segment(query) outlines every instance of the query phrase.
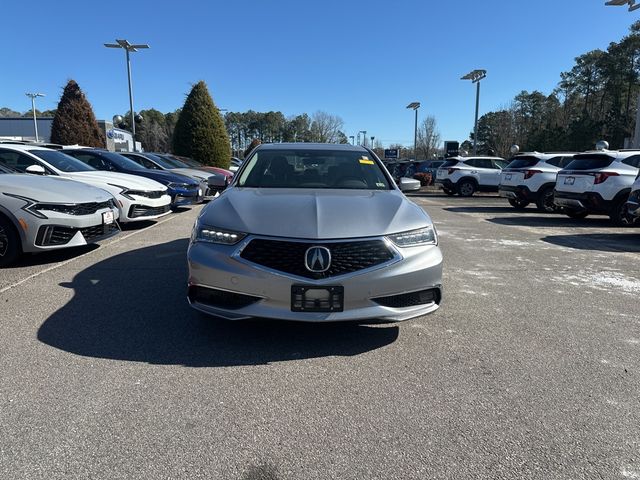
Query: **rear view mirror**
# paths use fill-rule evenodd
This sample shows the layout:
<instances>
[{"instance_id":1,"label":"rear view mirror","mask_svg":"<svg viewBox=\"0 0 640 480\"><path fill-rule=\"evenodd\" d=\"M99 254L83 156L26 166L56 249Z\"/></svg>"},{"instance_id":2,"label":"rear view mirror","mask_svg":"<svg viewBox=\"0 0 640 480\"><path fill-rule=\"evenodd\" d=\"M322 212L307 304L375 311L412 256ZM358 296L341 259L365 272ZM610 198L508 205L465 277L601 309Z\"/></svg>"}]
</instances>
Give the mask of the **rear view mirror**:
<instances>
[{"instance_id":1,"label":"rear view mirror","mask_svg":"<svg viewBox=\"0 0 640 480\"><path fill-rule=\"evenodd\" d=\"M226 189L228 185L228 181L226 177L224 176L220 176L217 175L209 177L208 182L210 188L212 188L217 191L222 191Z\"/></svg>"},{"instance_id":2,"label":"rear view mirror","mask_svg":"<svg viewBox=\"0 0 640 480\"><path fill-rule=\"evenodd\" d=\"M45 175L46 173L45 168L40 165L35 164L27 167L25 171L30 174L41 175Z\"/></svg>"}]
</instances>

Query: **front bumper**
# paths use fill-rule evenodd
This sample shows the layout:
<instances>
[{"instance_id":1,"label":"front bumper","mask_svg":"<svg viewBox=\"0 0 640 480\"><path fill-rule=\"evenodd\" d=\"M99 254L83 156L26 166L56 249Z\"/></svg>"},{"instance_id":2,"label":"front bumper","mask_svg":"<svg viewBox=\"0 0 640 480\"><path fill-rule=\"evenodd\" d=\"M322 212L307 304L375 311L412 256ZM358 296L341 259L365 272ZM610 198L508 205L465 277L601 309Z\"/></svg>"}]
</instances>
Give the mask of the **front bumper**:
<instances>
[{"instance_id":1,"label":"front bumper","mask_svg":"<svg viewBox=\"0 0 640 480\"><path fill-rule=\"evenodd\" d=\"M170 195L164 195L158 198L149 198L138 196L133 197L134 200L118 198L122 205L120 212L120 223L124 223L153 220L157 219L170 213L171 199Z\"/></svg>"},{"instance_id":2,"label":"front bumper","mask_svg":"<svg viewBox=\"0 0 640 480\"><path fill-rule=\"evenodd\" d=\"M320 280L313 280L267 269L248 262L235 255L241 247L218 245L198 242L190 245L188 252L189 274L189 286L209 288L244 296L258 297L253 303L233 309L200 302L191 295L189 301L192 307L203 312L231 320L247 319L251 317L309 322L357 321L370 320L401 321L431 313L439 308L442 296L442 255L440 249L434 245L398 249L398 256L393 262L370 269ZM292 286L344 287L343 311L327 312L306 312L292 311ZM434 300L427 303L398 308L383 305L373 300L382 297L389 297L431 289L434 293Z\"/></svg>"},{"instance_id":3,"label":"front bumper","mask_svg":"<svg viewBox=\"0 0 640 480\"><path fill-rule=\"evenodd\" d=\"M193 205L199 203L203 201L205 192L203 191L201 186L196 187L198 188L192 189L184 189L180 188L170 189L169 192L172 200L171 207L176 207Z\"/></svg>"},{"instance_id":4,"label":"front bumper","mask_svg":"<svg viewBox=\"0 0 640 480\"><path fill-rule=\"evenodd\" d=\"M26 233L26 240L23 244L23 251L32 253L87 245L112 237L120 232L117 221L119 217L119 209L111 209L115 221L107 226L103 222L103 214L109 209L102 209L91 215L75 216L47 212L47 219L29 220L29 227Z\"/></svg>"}]
</instances>

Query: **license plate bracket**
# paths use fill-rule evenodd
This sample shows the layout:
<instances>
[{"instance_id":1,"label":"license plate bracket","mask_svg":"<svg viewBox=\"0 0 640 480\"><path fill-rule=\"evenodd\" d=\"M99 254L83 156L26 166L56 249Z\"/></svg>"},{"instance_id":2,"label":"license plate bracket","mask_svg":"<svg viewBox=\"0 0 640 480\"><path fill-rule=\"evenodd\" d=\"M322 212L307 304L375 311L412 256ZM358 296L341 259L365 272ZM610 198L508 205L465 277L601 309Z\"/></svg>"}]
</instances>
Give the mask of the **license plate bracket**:
<instances>
[{"instance_id":1,"label":"license plate bracket","mask_svg":"<svg viewBox=\"0 0 640 480\"><path fill-rule=\"evenodd\" d=\"M323 312L327 313L334 312L342 312L344 309L344 286L321 286L293 285L291 288L291 311L296 312Z\"/></svg>"},{"instance_id":2,"label":"license plate bracket","mask_svg":"<svg viewBox=\"0 0 640 480\"><path fill-rule=\"evenodd\" d=\"M566 177L564 180L564 184L569 185L574 185L575 181L575 177Z\"/></svg>"},{"instance_id":3,"label":"license plate bracket","mask_svg":"<svg viewBox=\"0 0 640 480\"><path fill-rule=\"evenodd\" d=\"M102 213L102 219L103 225L109 225L114 223L114 212L112 211L109 211Z\"/></svg>"}]
</instances>

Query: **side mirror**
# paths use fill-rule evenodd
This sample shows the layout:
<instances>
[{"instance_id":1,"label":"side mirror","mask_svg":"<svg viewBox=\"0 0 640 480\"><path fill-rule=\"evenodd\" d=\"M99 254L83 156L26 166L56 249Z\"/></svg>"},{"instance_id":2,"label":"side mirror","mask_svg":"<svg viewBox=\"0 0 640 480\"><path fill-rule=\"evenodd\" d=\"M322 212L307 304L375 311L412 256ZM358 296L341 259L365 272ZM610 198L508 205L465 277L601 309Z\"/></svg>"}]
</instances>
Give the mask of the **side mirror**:
<instances>
[{"instance_id":1,"label":"side mirror","mask_svg":"<svg viewBox=\"0 0 640 480\"><path fill-rule=\"evenodd\" d=\"M404 192L412 191L416 191L420 190L421 186L421 181L410 178L405 177L401 177L398 183L400 190Z\"/></svg>"},{"instance_id":2,"label":"side mirror","mask_svg":"<svg viewBox=\"0 0 640 480\"><path fill-rule=\"evenodd\" d=\"M228 185L228 181L226 177L221 175L216 175L208 178L208 183L211 188L217 191L222 191L226 189Z\"/></svg>"},{"instance_id":3,"label":"side mirror","mask_svg":"<svg viewBox=\"0 0 640 480\"><path fill-rule=\"evenodd\" d=\"M46 172L44 168L40 165L35 164L27 167L25 171L30 174L39 175L46 175Z\"/></svg>"}]
</instances>

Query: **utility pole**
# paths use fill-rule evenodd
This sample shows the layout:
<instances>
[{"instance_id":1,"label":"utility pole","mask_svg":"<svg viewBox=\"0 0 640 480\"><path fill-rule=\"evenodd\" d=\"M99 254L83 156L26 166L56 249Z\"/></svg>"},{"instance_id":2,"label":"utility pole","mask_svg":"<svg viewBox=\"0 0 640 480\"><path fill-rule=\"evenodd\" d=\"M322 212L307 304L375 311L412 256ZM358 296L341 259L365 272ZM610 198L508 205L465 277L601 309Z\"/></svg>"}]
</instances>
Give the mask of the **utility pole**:
<instances>
[{"instance_id":1,"label":"utility pole","mask_svg":"<svg viewBox=\"0 0 640 480\"><path fill-rule=\"evenodd\" d=\"M35 98L40 97L44 97L45 95L41 93L26 93L25 95L31 98L34 127L35 133L35 141L39 143L39 139L37 121L35 103Z\"/></svg>"},{"instance_id":2,"label":"utility pole","mask_svg":"<svg viewBox=\"0 0 640 480\"><path fill-rule=\"evenodd\" d=\"M477 136L478 116L479 108L480 86L480 81L486 77L486 70L477 69L460 78L463 80L470 80L477 85L476 92L475 114L474 131L474 150L473 152L474 156L477 155Z\"/></svg>"}]
</instances>

